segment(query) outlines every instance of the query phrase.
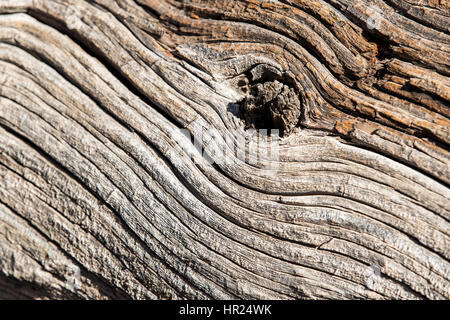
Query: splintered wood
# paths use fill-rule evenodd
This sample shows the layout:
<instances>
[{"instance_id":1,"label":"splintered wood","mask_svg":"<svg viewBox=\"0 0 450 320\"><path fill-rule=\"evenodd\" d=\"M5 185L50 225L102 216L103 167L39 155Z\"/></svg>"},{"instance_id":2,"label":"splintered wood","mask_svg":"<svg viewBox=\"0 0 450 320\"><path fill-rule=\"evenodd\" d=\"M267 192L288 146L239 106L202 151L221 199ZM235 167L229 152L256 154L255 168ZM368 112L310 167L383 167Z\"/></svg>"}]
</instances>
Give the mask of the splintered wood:
<instances>
[{"instance_id":1,"label":"splintered wood","mask_svg":"<svg viewBox=\"0 0 450 320\"><path fill-rule=\"evenodd\" d=\"M450 107L450 9L446 1L319 0L241 1L205 0L1 0L0 5L0 298L73 299L450 299Z\"/></svg>"}]
</instances>

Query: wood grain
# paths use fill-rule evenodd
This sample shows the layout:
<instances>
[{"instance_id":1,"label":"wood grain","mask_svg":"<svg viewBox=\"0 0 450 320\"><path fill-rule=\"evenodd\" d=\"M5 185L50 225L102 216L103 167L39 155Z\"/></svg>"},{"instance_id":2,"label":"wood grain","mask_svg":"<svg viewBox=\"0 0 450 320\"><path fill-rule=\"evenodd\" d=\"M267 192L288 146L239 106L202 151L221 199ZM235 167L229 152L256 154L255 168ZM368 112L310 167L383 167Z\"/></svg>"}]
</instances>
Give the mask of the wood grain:
<instances>
[{"instance_id":1,"label":"wood grain","mask_svg":"<svg viewBox=\"0 0 450 320\"><path fill-rule=\"evenodd\" d=\"M446 1L344 0L223 1L213 0L0 0L0 299L450 299L450 108L450 8ZM192 137L206 130L217 133L218 139L206 139L199 144L210 158L202 157ZM280 128L282 137L263 141L252 129ZM241 158L235 151L235 145L253 146L256 151ZM213 150L227 150L227 161L214 155ZM269 148L277 158L266 153Z\"/></svg>"}]
</instances>

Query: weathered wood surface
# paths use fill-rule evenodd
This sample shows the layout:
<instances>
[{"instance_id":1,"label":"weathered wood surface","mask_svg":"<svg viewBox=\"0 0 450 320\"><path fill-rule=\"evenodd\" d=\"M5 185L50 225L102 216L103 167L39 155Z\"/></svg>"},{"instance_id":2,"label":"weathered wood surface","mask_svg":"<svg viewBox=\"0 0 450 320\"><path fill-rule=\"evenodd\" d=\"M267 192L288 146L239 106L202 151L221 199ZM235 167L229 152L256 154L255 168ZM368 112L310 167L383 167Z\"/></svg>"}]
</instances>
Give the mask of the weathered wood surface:
<instances>
[{"instance_id":1,"label":"weathered wood surface","mask_svg":"<svg viewBox=\"0 0 450 320\"><path fill-rule=\"evenodd\" d=\"M211 0L0 0L0 298L154 298L385 299L450 299L450 205L449 201L450 165L450 8L447 1L429 0L325 0L244 1ZM251 128L277 127L284 133L278 144L261 142L258 151L275 145L278 158L262 157L255 163L232 154L235 161L209 161L197 154L192 142L180 129L195 133L201 128L217 130L224 139L203 142L203 146L231 149L243 139L255 141ZM180 147L191 147L194 157L183 156Z\"/></svg>"}]
</instances>

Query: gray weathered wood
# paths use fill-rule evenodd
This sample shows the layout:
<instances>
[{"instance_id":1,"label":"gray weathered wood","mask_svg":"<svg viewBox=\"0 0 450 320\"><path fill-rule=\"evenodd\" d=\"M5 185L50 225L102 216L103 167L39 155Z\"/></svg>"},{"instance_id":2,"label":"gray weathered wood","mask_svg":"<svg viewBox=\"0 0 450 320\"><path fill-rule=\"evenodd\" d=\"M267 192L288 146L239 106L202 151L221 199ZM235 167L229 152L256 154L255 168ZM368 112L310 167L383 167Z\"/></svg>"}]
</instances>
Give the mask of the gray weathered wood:
<instances>
[{"instance_id":1,"label":"gray weathered wood","mask_svg":"<svg viewBox=\"0 0 450 320\"><path fill-rule=\"evenodd\" d=\"M450 8L446 1L348 0L233 1L211 0L0 0L0 298L167 299L359 299L450 299L450 152ZM186 133L194 134L213 128L221 139L203 141L202 147L216 162L201 156ZM279 128L283 137L258 143L254 128ZM253 145L260 156L251 153L244 159L234 152L234 145ZM227 151L227 161L214 156L213 147ZM277 157L265 154L269 147Z\"/></svg>"}]
</instances>

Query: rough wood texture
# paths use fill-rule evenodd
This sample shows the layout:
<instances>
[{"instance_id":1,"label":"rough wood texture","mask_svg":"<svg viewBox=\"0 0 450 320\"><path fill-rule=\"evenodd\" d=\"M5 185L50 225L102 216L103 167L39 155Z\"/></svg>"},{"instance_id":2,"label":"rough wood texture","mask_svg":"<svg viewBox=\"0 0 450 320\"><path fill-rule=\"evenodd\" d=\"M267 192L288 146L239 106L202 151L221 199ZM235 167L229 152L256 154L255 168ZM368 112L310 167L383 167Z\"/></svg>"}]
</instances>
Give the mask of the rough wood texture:
<instances>
[{"instance_id":1,"label":"rough wood texture","mask_svg":"<svg viewBox=\"0 0 450 320\"><path fill-rule=\"evenodd\" d=\"M450 151L450 8L447 1L429 0L317 0L243 1L211 0L0 0L0 298L154 298L371 299L450 299ZM283 138L262 141L254 148L261 153L270 147L278 157L241 158L228 151L228 162L214 157L214 152L207 152L215 162L200 156L191 139L184 134L212 128L223 138L203 141L203 149L231 150L242 141L252 144L259 138L251 128L279 128ZM189 149L193 156L183 155L182 148Z\"/></svg>"}]
</instances>

